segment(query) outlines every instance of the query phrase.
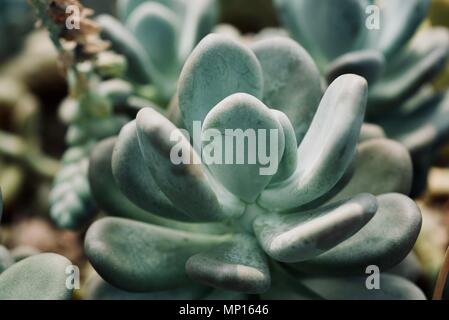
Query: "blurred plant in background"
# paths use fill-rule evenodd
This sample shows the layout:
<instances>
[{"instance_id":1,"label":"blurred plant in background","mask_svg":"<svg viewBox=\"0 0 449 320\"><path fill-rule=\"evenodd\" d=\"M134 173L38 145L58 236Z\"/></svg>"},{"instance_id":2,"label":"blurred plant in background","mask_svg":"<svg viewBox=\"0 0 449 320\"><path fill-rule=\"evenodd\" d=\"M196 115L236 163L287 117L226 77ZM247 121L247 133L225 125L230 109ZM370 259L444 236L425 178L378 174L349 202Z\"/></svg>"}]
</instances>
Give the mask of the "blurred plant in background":
<instances>
[{"instance_id":1,"label":"blurred plant in background","mask_svg":"<svg viewBox=\"0 0 449 320\"><path fill-rule=\"evenodd\" d=\"M425 18L430 4L430 0L412 0L408 1L392 0L387 1L345 0L341 1L287 0L274 0L284 27L288 29L292 37L301 43L312 55L329 82L341 74L350 72L364 76L370 84L370 90L366 121L380 124L388 136L402 142L411 152L414 160L415 172L413 195L422 193L426 184L428 170L449 137L449 92L434 91L431 81L444 69L449 57L449 31L440 27L423 29L415 35L415 32ZM376 10L367 11L370 5L374 5L381 12L376 16Z\"/></svg>"}]
</instances>

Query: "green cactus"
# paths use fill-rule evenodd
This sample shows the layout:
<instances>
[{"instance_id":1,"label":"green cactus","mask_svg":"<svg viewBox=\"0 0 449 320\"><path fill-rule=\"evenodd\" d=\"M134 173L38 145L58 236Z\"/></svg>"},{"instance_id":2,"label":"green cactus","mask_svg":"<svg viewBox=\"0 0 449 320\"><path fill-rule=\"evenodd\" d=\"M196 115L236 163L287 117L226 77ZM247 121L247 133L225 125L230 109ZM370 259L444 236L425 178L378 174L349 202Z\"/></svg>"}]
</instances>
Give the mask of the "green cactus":
<instances>
[{"instance_id":1,"label":"green cactus","mask_svg":"<svg viewBox=\"0 0 449 320\"><path fill-rule=\"evenodd\" d=\"M415 172L415 180L414 193L418 193L425 184L428 169L439 148L449 138L449 94L445 92L435 92L430 83L444 68L449 56L449 31L441 27L426 28L415 35L417 29L425 18L429 7L430 0L391 1L371 0L318 1L308 0L274 0L284 27L289 31L291 36L304 46L317 62L321 72L330 82L340 75L348 72L358 74L366 78L370 85L367 112L367 121L380 124L386 132L387 136L403 143L410 151L414 160ZM373 19L380 18L378 26Z\"/></svg>"},{"instance_id":2,"label":"green cactus","mask_svg":"<svg viewBox=\"0 0 449 320\"><path fill-rule=\"evenodd\" d=\"M147 95L156 95L156 101L167 102L176 91L176 83L183 63L197 43L212 30L217 18L218 5L215 0L119 0L117 10L120 21L109 15L101 15L96 19L102 28L102 33L105 38L111 41L113 50L127 57L129 65L128 78L134 83L144 85L152 84L156 90L154 94L152 90ZM144 87L143 91L150 91Z\"/></svg>"},{"instance_id":3,"label":"green cactus","mask_svg":"<svg viewBox=\"0 0 449 320\"><path fill-rule=\"evenodd\" d=\"M388 273L389 269L403 260L413 247L421 226L421 214L416 204L406 196L411 186L412 166L408 151L396 142L378 137L378 132L370 126L362 128L368 91L366 80L352 73L337 77L322 96L319 70L307 52L292 40L281 38L258 41L249 48L225 36L209 35L200 42L185 63L179 81L178 94L179 110L186 129L182 131L152 107L140 110L135 120L125 126L118 137L106 139L93 149L89 166L90 185L98 205L115 217L101 218L89 228L85 241L86 254L99 275L106 281L93 286L91 295L99 298L132 296L132 292L143 292L141 298L164 298L170 292L178 297L212 299L256 294L265 299L334 298L384 298L422 299L424 294L408 280ZM198 164L210 154L211 139L207 132L215 132L220 139L227 135L227 130L270 129L278 143L272 145L257 137L258 148L280 155L275 161L277 170L260 174L267 164L261 160L244 164ZM377 265L382 272L380 290L366 290L364 274L368 265ZM202 144L192 143L187 137L200 135ZM249 150L244 153L245 159L255 155ZM200 129L196 128L194 121L202 122ZM203 285L204 293L199 292L198 284Z\"/></svg>"}]
</instances>

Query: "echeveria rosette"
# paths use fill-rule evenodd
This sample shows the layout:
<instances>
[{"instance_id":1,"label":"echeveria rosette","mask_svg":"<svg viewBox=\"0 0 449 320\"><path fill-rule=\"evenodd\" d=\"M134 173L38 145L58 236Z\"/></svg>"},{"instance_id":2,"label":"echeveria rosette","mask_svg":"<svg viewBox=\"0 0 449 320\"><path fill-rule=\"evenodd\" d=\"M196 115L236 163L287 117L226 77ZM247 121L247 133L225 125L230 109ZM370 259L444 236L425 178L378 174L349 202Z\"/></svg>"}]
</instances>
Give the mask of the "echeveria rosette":
<instances>
[{"instance_id":1,"label":"echeveria rosette","mask_svg":"<svg viewBox=\"0 0 449 320\"><path fill-rule=\"evenodd\" d=\"M176 84L180 71L185 60L199 41L211 31L216 22L218 6L216 0L118 0L118 14L120 21L108 15L101 15L97 20L103 29L103 36L111 41L113 49L127 57L129 65L128 76L133 83L145 85L151 83L155 88L155 94L160 100L167 101L172 97L176 90Z\"/></svg>"},{"instance_id":2,"label":"echeveria rosette","mask_svg":"<svg viewBox=\"0 0 449 320\"><path fill-rule=\"evenodd\" d=\"M408 1L392 0L347 0L339 1L325 0L321 1L307 0L274 0L284 27L289 31L291 36L305 47L318 64L322 73L331 81L340 75L348 72L358 74L366 78L370 85L367 113L367 121L380 124L385 130L389 137L404 143L412 154L414 161L416 179L415 192L422 188L421 182L425 182L428 168L436 151L449 138L449 101L446 93L435 92L431 87L431 82L445 67L449 54L449 31L441 27L426 28L416 32L428 11L430 0L412 0ZM375 12L367 9L369 5L376 5L380 10L379 29L369 29L367 25Z\"/></svg>"},{"instance_id":3,"label":"echeveria rosette","mask_svg":"<svg viewBox=\"0 0 449 320\"><path fill-rule=\"evenodd\" d=\"M150 292L149 297L166 296L168 290L176 290L177 298L182 291L185 298L198 298L198 282L210 290L200 298L220 297L231 292L259 295L263 298L424 298L423 294L411 283L400 277L383 273L381 289L371 293L364 286L366 266L375 264L384 272L405 258L412 248L421 227L421 214L415 203L405 195L410 190L412 169L408 151L395 141L367 136L358 146L366 106L367 82L362 77L351 74L338 77L322 96L319 71L306 51L293 41L286 38L263 40L249 48L224 36L209 35L199 43L186 62L179 81L179 105L185 127L193 134L192 121L201 121L203 136L210 129L278 129L278 171L268 176L260 176L261 163L242 165L173 164L170 157L173 148L181 147L199 160L198 146L193 147L184 135L176 142L169 138L179 129L161 114L150 108L141 109L135 120L125 126L118 137L106 140L97 145L90 161L89 174L91 187L99 205L116 217L103 218L93 224L87 232L85 243L86 254L99 275L108 282L96 287L104 296L125 294L117 288L131 292Z\"/></svg>"}]
</instances>

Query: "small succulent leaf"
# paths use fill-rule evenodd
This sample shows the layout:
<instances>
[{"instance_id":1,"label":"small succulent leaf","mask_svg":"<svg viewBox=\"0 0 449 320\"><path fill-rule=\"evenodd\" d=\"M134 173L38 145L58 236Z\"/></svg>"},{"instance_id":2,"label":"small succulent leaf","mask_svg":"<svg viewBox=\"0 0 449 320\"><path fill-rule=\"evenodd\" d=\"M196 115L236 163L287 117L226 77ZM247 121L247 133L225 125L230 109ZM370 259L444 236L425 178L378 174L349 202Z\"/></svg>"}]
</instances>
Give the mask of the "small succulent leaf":
<instances>
[{"instance_id":1,"label":"small succulent leaf","mask_svg":"<svg viewBox=\"0 0 449 320\"><path fill-rule=\"evenodd\" d=\"M427 82L444 69L449 57L449 31L443 28L431 28L421 32L415 37L407 48L402 53L391 60L386 67L386 71L379 80L370 89L368 115L373 117L401 104Z\"/></svg>"},{"instance_id":2,"label":"small succulent leaf","mask_svg":"<svg viewBox=\"0 0 449 320\"><path fill-rule=\"evenodd\" d=\"M325 276L309 277L300 280L301 284L317 294L327 300L426 300L424 293L413 283L406 279L398 276L387 274L380 274L380 289L369 290L366 285L367 281L366 277L349 277L342 278Z\"/></svg>"},{"instance_id":3,"label":"small succulent leaf","mask_svg":"<svg viewBox=\"0 0 449 320\"><path fill-rule=\"evenodd\" d=\"M66 282L67 278L66 269L73 264L64 257L56 254L46 253L29 257L15 264L9 268L0 275L0 300L70 300L72 296L72 290L67 288Z\"/></svg>"},{"instance_id":4,"label":"small succulent leaf","mask_svg":"<svg viewBox=\"0 0 449 320\"><path fill-rule=\"evenodd\" d=\"M253 237L246 235L234 235L232 241L216 247L205 253L200 253L189 258L186 264L186 272L192 279L201 283L220 289L254 294L264 292L270 287L270 274L266 257Z\"/></svg>"},{"instance_id":5,"label":"small succulent leaf","mask_svg":"<svg viewBox=\"0 0 449 320\"><path fill-rule=\"evenodd\" d=\"M271 280L271 285L268 291L260 295L262 300L322 300L324 299L303 285L301 283L296 275L292 275L291 272L287 271L284 266L277 263L272 263L271 274L272 282Z\"/></svg>"},{"instance_id":6,"label":"small succulent leaf","mask_svg":"<svg viewBox=\"0 0 449 320\"><path fill-rule=\"evenodd\" d=\"M119 53L124 55L127 59L128 70L127 75L134 81L138 83L147 84L151 79L151 72L147 65L147 55L145 50L135 38L121 23L111 16L105 15L99 15L96 20L101 27L103 37L110 41L112 49Z\"/></svg>"},{"instance_id":7,"label":"small succulent leaf","mask_svg":"<svg viewBox=\"0 0 449 320\"><path fill-rule=\"evenodd\" d=\"M134 121L126 125L121 131L114 148L111 165L113 174L119 188L132 202L144 210L161 216L167 218L183 221L193 221L190 217L181 210L174 206L172 203L161 190L154 178L143 157L138 140L136 122ZM97 174L93 168L92 174Z\"/></svg>"},{"instance_id":8,"label":"small succulent leaf","mask_svg":"<svg viewBox=\"0 0 449 320\"><path fill-rule=\"evenodd\" d=\"M293 41L287 38L276 37L256 42L252 47L262 67L264 78L264 95L263 100L266 105L270 107L284 112L290 120L295 130L298 144L301 142L307 131L314 116L322 95L321 86L321 80L319 71L309 54L299 45Z\"/></svg>"},{"instance_id":9,"label":"small succulent leaf","mask_svg":"<svg viewBox=\"0 0 449 320\"><path fill-rule=\"evenodd\" d=\"M352 236L368 223L375 214L377 209L377 201L374 196L367 194L360 194L349 199L321 208L309 211L290 214L274 214L257 218L254 223L254 231L263 249L269 256L278 261L289 263L303 261L320 255Z\"/></svg>"},{"instance_id":10,"label":"small succulent leaf","mask_svg":"<svg viewBox=\"0 0 449 320\"><path fill-rule=\"evenodd\" d=\"M8 268L14 264L14 260L12 256L8 250L3 246L0 245L0 274ZM0 203L0 207L1 209L1 205Z\"/></svg>"},{"instance_id":11,"label":"small succulent leaf","mask_svg":"<svg viewBox=\"0 0 449 320\"><path fill-rule=\"evenodd\" d=\"M363 123L359 139L359 143L361 143L374 139L381 139L386 138L386 134L382 126L374 124L368 123Z\"/></svg>"},{"instance_id":12,"label":"small succulent leaf","mask_svg":"<svg viewBox=\"0 0 449 320\"><path fill-rule=\"evenodd\" d=\"M103 218L92 225L87 232L85 240L85 250L90 262L101 277L114 286L123 290L134 292L162 291L181 287L191 284L185 272L185 263L191 256L214 247L223 243L229 238L225 236L217 236L192 233L119 218Z\"/></svg>"},{"instance_id":13,"label":"small succulent leaf","mask_svg":"<svg viewBox=\"0 0 449 320\"><path fill-rule=\"evenodd\" d=\"M199 222L207 222L218 221L243 214L245 205L236 199L222 199L207 175L199 157L185 136L169 121L157 112L149 108L144 108L138 114L136 120L139 144L146 164L159 187L176 208L181 208L190 217Z\"/></svg>"},{"instance_id":14,"label":"small succulent leaf","mask_svg":"<svg viewBox=\"0 0 449 320\"><path fill-rule=\"evenodd\" d=\"M381 75L384 69L385 61L383 54L374 50L361 50L347 53L334 60L326 69L326 78L329 84L341 75L350 73L359 75L365 78L369 84L374 83Z\"/></svg>"},{"instance_id":15,"label":"small succulent leaf","mask_svg":"<svg viewBox=\"0 0 449 320\"><path fill-rule=\"evenodd\" d=\"M116 288L102 279L102 278L95 273L95 277L89 279L86 290L86 299L89 300L196 300L201 299L209 293L210 289L203 286L193 284L187 287L186 287L164 291L144 292L129 292Z\"/></svg>"},{"instance_id":16,"label":"small succulent leaf","mask_svg":"<svg viewBox=\"0 0 449 320\"><path fill-rule=\"evenodd\" d=\"M303 262L292 265L297 270L309 273L323 273L340 275L357 274L364 274L367 266L376 265L382 270L387 270L404 259L413 247L421 228L421 212L413 200L401 194L386 194L378 197L378 211L370 222L353 236L322 255Z\"/></svg>"},{"instance_id":17,"label":"small succulent leaf","mask_svg":"<svg viewBox=\"0 0 449 320\"><path fill-rule=\"evenodd\" d=\"M218 5L216 0L189 0L189 5L186 6L184 21L182 28L179 49L179 54L181 61L185 61L199 41L209 33L210 33L216 23L218 16Z\"/></svg>"},{"instance_id":18,"label":"small succulent leaf","mask_svg":"<svg viewBox=\"0 0 449 320\"><path fill-rule=\"evenodd\" d=\"M367 40L366 47L381 51L388 57L395 55L409 40L413 35L419 26L425 18L427 14L430 2L429 0L410 0L406 2L399 0L390 0L386 1L380 0L375 0L374 3L380 10L380 16L381 26L379 29L373 28L367 32Z\"/></svg>"},{"instance_id":19,"label":"small succulent leaf","mask_svg":"<svg viewBox=\"0 0 449 320\"><path fill-rule=\"evenodd\" d=\"M264 208L272 208L280 210L286 210L298 207L314 200L322 196L332 189L342 177L352 161L356 151L356 147L365 112L367 93L367 84L365 79L355 75L343 75L335 80L329 87L321 101L319 108L305 137L298 149L298 166L291 178L282 183L264 191L257 202Z\"/></svg>"},{"instance_id":20,"label":"small succulent leaf","mask_svg":"<svg viewBox=\"0 0 449 320\"><path fill-rule=\"evenodd\" d=\"M283 154L279 164L277 172L271 180L269 184L274 184L283 181L288 178L293 174L296 169L297 165L297 143L295 131L289 119L283 112L276 110L271 110L273 114L279 122L283 130L285 143L285 146Z\"/></svg>"},{"instance_id":21,"label":"small succulent leaf","mask_svg":"<svg viewBox=\"0 0 449 320\"><path fill-rule=\"evenodd\" d=\"M225 300L233 301L240 300L249 300L249 295L240 292L232 291L227 291L216 289L214 289L208 294L204 297L203 296L202 300L211 300L215 301L220 300L220 301Z\"/></svg>"},{"instance_id":22,"label":"small succulent leaf","mask_svg":"<svg viewBox=\"0 0 449 320\"><path fill-rule=\"evenodd\" d=\"M326 62L331 61L341 55L360 47L367 31L365 24L366 17L365 12L366 5L369 1L351 0L338 1L328 0L323 0L319 1L311 0L278 0L274 2L276 3L281 19L285 26L296 40L309 50L320 65L324 65Z\"/></svg>"},{"instance_id":23,"label":"small succulent leaf","mask_svg":"<svg viewBox=\"0 0 449 320\"><path fill-rule=\"evenodd\" d=\"M261 192L269 183L276 173L285 148L285 139L283 129L276 117L267 106L252 96L242 93L236 93L226 98L214 107L205 118L202 130L202 143L203 159L207 161L208 167L216 179L232 193L239 198L249 203L253 203ZM267 157L267 164L260 156ZM217 153L219 149L221 154Z\"/></svg>"},{"instance_id":24,"label":"small succulent leaf","mask_svg":"<svg viewBox=\"0 0 449 320\"><path fill-rule=\"evenodd\" d=\"M414 155L423 152L429 152L428 148L434 148L438 146L449 138L449 121L447 121L449 114L449 91L442 93L435 93L416 103L412 101L403 106L397 115L401 118L395 117L387 118L380 122L384 128L388 136L399 141ZM398 125L398 121L401 121L401 125Z\"/></svg>"},{"instance_id":25,"label":"small succulent leaf","mask_svg":"<svg viewBox=\"0 0 449 320\"><path fill-rule=\"evenodd\" d=\"M150 2L142 4L138 7L129 18L127 22L127 27L146 51L148 58L146 64L150 71L153 82L160 90L160 94L169 99L175 90L176 82L181 65L178 59L178 41L179 35L178 33L179 27L176 15L166 7L156 2Z\"/></svg>"},{"instance_id":26,"label":"small succulent leaf","mask_svg":"<svg viewBox=\"0 0 449 320\"><path fill-rule=\"evenodd\" d=\"M203 121L209 111L223 99L235 93L246 93L262 100L263 90L263 79L261 67L254 53L244 46L226 36L211 34L204 38L193 51L185 64L180 77L178 90L179 94L179 105L185 127L192 133L193 121Z\"/></svg>"},{"instance_id":27,"label":"small succulent leaf","mask_svg":"<svg viewBox=\"0 0 449 320\"><path fill-rule=\"evenodd\" d=\"M355 172L350 182L333 198L329 202L329 203L350 197L361 192L366 192L377 196L386 193L401 193L406 195L410 192L412 183L413 171L412 160L406 148L401 144L395 141L386 139L373 139L360 144L358 148L358 156L356 162Z\"/></svg>"}]
</instances>

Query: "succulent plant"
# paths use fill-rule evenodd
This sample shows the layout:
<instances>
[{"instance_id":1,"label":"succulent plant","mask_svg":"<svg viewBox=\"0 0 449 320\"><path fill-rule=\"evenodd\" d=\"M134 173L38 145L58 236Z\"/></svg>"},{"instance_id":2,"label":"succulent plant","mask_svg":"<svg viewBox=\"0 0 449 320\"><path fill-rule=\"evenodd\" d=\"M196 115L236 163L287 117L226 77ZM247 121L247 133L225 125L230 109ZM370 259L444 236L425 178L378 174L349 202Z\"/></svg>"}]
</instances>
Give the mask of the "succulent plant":
<instances>
[{"instance_id":1,"label":"succulent plant","mask_svg":"<svg viewBox=\"0 0 449 320\"><path fill-rule=\"evenodd\" d=\"M428 168L437 150L449 138L449 94L432 89L430 80L443 70L449 56L449 31L441 27L427 28L414 35L417 29L426 16L430 1L424 0L398 1L364 0L324 1L302 0L274 0L284 27L290 32L291 36L305 47L317 63L321 72L330 82L340 75L349 72L361 75L367 79L370 85L367 112L367 121L380 124L386 132L387 136L400 141L409 149L414 160L415 172L415 180L414 193L418 192L425 183Z\"/></svg>"},{"instance_id":2,"label":"succulent plant","mask_svg":"<svg viewBox=\"0 0 449 320\"><path fill-rule=\"evenodd\" d=\"M102 33L105 38L111 41L113 50L126 56L129 64L128 77L134 83L144 85L152 84L156 90L146 94L152 96L157 95L157 100L165 102L169 100L175 92L177 80L184 61L198 42L213 29L217 16L217 4L215 0L119 0L117 13L121 22L109 15L101 15L96 19L102 28Z\"/></svg>"},{"instance_id":3,"label":"succulent plant","mask_svg":"<svg viewBox=\"0 0 449 320\"><path fill-rule=\"evenodd\" d=\"M394 298L423 299L423 293L405 278L388 273L389 269L404 259L413 247L421 226L421 216L418 206L406 196L411 184L412 167L409 153L399 143L377 136L369 126L362 129L368 89L366 80L354 74L345 74L335 79L323 95L319 70L305 50L291 39L280 38L258 41L249 48L225 36L209 35L200 42L185 63L178 84L179 107L186 131L179 129L159 112L151 108L140 109L135 121L127 124L117 137L102 141L93 150L89 166L90 186L98 205L115 217L101 218L90 227L85 237L85 251L92 265L104 280L93 292L102 297L128 296L126 292L145 292L151 298L167 297L168 292L187 298L232 297L231 293L256 294L265 299L334 298ZM276 171L260 173L268 164L259 159L254 163L237 164L201 163L211 152L211 145L218 142L207 136L210 128L218 141L227 135L227 130L269 130L271 142L257 137L258 151L277 153ZM370 264L380 267L381 290L369 290L365 287L366 269ZM249 148L244 154L244 160L255 155ZM189 136L201 138L201 143L191 143ZM209 290L199 295L198 283ZM271 145L272 136L279 143ZM358 145L363 130L363 141ZM198 120L202 127L194 126Z\"/></svg>"}]
</instances>

